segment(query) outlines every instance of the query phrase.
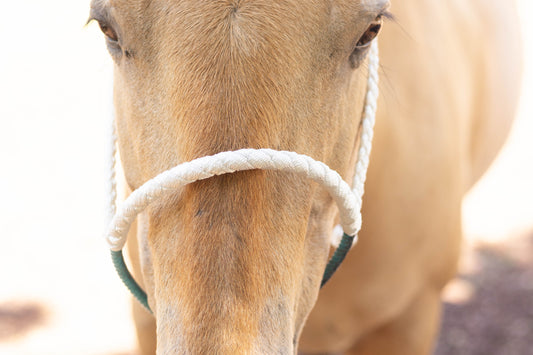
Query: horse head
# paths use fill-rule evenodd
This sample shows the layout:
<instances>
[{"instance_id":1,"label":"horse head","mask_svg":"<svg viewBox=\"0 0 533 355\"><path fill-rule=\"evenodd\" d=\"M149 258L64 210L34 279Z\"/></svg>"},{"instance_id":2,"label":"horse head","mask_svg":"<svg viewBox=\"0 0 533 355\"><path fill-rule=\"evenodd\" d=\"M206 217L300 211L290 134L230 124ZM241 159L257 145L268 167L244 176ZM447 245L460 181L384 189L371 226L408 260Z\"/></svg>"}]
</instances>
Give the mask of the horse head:
<instances>
[{"instance_id":1,"label":"horse head","mask_svg":"<svg viewBox=\"0 0 533 355\"><path fill-rule=\"evenodd\" d=\"M114 62L114 96L120 152L127 184L132 191L158 174L179 164L207 155L244 148L267 148L297 152L324 162L349 182L354 174L359 130L367 86L369 48L380 28L388 3L384 0L299 1L241 0L208 1L130 0L93 0L90 13L105 34L108 50ZM303 325L316 300L330 249L330 235L337 218L335 205L326 191L314 182L292 173L252 170L213 177L184 186L150 205L143 216L138 234L142 277L157 324L157 345L159 354L181 354L294 353Z\"/></svg>"}]
</instances>

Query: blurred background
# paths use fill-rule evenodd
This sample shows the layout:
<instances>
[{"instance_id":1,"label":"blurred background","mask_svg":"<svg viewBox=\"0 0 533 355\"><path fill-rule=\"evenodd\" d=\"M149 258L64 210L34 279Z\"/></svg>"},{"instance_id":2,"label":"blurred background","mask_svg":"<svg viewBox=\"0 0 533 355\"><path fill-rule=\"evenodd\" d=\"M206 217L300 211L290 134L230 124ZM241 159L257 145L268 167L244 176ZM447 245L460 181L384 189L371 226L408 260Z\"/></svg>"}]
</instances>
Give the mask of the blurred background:
<instances>
[{"instance_id":1,"label":"blurred background","mask_svg":"<svg viewBox=\"0 0 533 355\"><path fill-rule=\"evenodd\" d=\"M5 2L0 27L1 54L0 59L0 232L0 355L134 355L135 341L129 310L129 296L112 267L106 245L103 240L105 135L110 111L111 62L96 24L83 27L89 12L89 1L52 1L23 0ZM444 292L445 309L442 332L436 354L533 355L533 65L533 1L520 0L526 55L523 94L517 119L510 139L490 171L464 200L465 241L460 273Z\"/></svg>"}]
</instances>

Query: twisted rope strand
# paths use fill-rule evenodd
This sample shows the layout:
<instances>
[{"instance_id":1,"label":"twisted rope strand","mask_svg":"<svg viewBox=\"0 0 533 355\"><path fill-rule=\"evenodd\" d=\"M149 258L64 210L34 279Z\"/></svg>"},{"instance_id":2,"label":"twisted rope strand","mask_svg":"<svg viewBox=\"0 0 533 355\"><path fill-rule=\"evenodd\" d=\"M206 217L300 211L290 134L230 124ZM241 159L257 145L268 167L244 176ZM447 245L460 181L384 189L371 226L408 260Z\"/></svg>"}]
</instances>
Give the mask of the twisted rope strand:
<instances>
[{"instance_id":1,"label":"twisted rope strand","mask_svg":"<svg viewBox=\"0 0 533 355\"><path fill-rule=\"evenodd\" d=\"M106 221L106 227L110 224L116 212L116 201L117 197L116 178L116 172L115 167L116 163L117 141L115 121L114 116L114 112L111 112L111 117L112 117L109 128L110 135L109 135L107 143L109 153L107 157L107 169L108 175L106 181L106 206L107 212Z\"/></svg>"},{"instance_id":2,"label":"twisted rope strand","mask_svg":"<svg viewBox=\"0 0 533 355\"><path fill-rule=\"evenodd\" d=\"M366 179L372 145L377 107L377 101L379 93L379 76L378 72L379 66L379 54L376 40L372 45L370 50L369 65L369 71L364 113L362 121L362 127L360 147L358 153L355 173L352 185L353 191L357 196L361 202L364 192L364 184Z\"/></svg>"}]
</instances>

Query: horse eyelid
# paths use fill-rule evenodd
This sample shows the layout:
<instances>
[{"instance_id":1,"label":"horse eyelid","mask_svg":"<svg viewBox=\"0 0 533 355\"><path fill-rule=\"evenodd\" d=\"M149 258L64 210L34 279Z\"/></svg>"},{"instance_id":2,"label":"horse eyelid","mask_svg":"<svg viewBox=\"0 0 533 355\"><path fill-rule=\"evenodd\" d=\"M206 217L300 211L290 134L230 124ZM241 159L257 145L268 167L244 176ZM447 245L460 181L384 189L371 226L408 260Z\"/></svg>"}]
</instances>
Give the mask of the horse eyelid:
<instances>
[{"instance_id":1,"label":"horse eyelid","mask_svg":"<svg viewBox=\"0 0 533 355\"><path fill-rule=\"evenodd\" d=\"M102 22L106 22L105 20L105 16L99 11L92 7L91 6L89 17L86 23L87 24L88 24L93 21Z\"/></svg>"},{"instance_id":2,"label":"horse eyelid","mask_svg":"<svg viewBox=\"0 0 533 355\"><path fill-rule=\"evenodd\" d=\"M385 9L380 12L377 18L377 19L381 19L382 18L386 20L388 20L395 21L396 19L394 15L389 11Z\"/></svg>"},{"instance_id":3,"label":"horse eyelid","mask_svg":"<svg viewBox=\"0 0 533 355\"><path fill-rule=\"evenodd\" d=\"M114 22L110 14L107 10L103 9L99 9L94 7L91 7L88 21L86 22L88 23L94 20L101 24L104 24L109 27L111 28L113 27L109 24L114 23Z\"/></svg>"}]
</instances>

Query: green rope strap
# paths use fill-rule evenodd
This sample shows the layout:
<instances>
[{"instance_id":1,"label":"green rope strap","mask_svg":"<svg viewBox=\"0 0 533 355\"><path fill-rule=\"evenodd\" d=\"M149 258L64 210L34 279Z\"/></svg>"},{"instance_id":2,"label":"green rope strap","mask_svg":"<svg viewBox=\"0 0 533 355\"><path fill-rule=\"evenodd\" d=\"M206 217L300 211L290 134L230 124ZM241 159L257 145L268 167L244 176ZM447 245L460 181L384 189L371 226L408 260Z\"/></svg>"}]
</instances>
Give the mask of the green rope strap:
<instances>
[{"instance_id":1,"label":"green rope strap","mask_svg":"<svg viewBox=\"0 0 533 355\"><path fill-rule=\"evenodd\" d=\"M133 295L151 314L152 312L148 304L146 292L138 285L129 271L125 263L122 251L111 251L112 261L119 276L125 285ZM352 245L355 236L350 236L344 233L338 248L335 250L334 254L327 264L320 287L322 288L332 276L338 268L345 258Z\"/></svg>"},{"instance_id":2,"label":"green rope strap","mask_svg":"<svg viewBox=\"0 0 533 355\"><path fill-rule=\"evenodd\" d=\"M125 263L122 251L111 251L112 260L116 270L120 278L136 299L151 313L152 312L148 304L146 292L142 289L134 279L127 267Z\"/></svg>"},{"instance_id":3,"label":"green rope strap","mask_svg":"<svg viewBox=\"0 0 533 355\"><path fill-rule=\"evenodd\" d=\"M355 236L350 236L344 233L341 241L338 247L335 251L334 254L328 263L325 270L321 284L321 289L325 285L338 268L345 258L352 245Z\"/></svg>"}]
</instances>

